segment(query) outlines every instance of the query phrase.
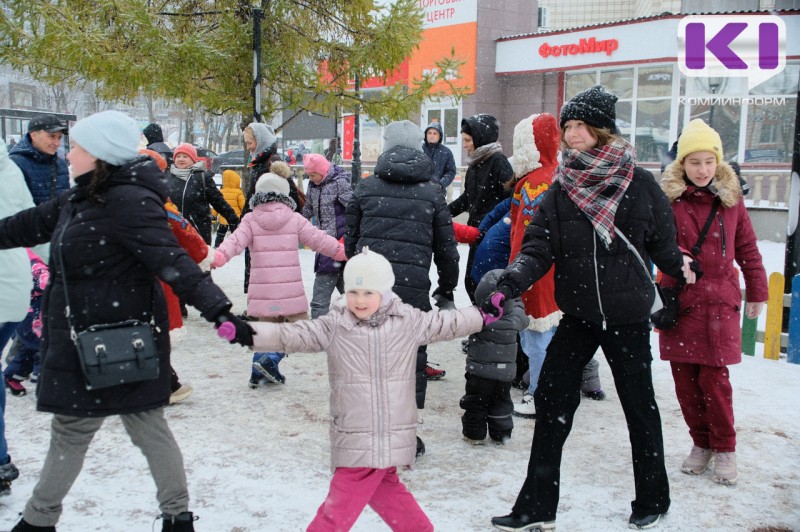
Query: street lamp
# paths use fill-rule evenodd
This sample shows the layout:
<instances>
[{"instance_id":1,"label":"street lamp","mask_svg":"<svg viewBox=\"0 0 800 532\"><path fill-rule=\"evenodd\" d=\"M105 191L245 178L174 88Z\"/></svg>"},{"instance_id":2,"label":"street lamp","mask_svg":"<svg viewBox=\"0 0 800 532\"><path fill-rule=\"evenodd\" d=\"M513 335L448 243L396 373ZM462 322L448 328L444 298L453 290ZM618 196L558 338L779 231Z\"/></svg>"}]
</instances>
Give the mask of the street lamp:
<instances>
[{"instance_id":1,"label":"street lamp","mask_svg":"<svg viewBox=\"0 0 800 532\"><path fill-rule=\"evenodd\" d=\"M360 95L360 77L359 73L355 73L354 80L354 90L356 102L354 117L354 131L353 148L351 170L351 181L353 188L357 185L361 177L361 162L360 139L360 105L359 101Z\"/></svg>"},{"instance_id":2,"label":"street lamp","mask_svg":"<svg viewBox=\"0 0 800 532\"><path fill-rule=\"evenodd\" d=\"M252 7L253 23L253 91L252 89L254 103L253 112L255 122L261 122L261 83L262 79L261 72L261 20L263 16L262 8Z\"/></svg>"}]
</instances>

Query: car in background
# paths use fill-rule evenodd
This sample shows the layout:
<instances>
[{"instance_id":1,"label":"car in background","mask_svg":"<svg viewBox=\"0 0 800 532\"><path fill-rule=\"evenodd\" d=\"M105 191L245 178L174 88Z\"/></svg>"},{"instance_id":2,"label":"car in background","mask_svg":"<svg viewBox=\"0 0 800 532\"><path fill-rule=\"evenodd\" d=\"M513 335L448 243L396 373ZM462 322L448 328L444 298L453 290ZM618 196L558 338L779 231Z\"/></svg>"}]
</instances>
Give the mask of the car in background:
<instances>
[{"instance_id":1,"label":"car in background","mask_svg":"<svg viewBox=\"0 0 800 532\"><path fill-rule=\"evenodd\" d=\"M213 169L217 155L216 153L209 149L200 146L194 145L197 151L198 157L198 161L202 161L206 163L206 168L210 170Z\"/></svg>"},{"instance_id":2,"label":"car in background","mask_svg":"<svg viewBox=\"0 0 800 532\"><path fill-rule=\"evenodd\" d=\"M237 167L239 168L244 167L246 160L245 150L231 150L216 155L212 171L216 174L221 173L225 168L222 167Z\"/></svg>"}]
</instances>

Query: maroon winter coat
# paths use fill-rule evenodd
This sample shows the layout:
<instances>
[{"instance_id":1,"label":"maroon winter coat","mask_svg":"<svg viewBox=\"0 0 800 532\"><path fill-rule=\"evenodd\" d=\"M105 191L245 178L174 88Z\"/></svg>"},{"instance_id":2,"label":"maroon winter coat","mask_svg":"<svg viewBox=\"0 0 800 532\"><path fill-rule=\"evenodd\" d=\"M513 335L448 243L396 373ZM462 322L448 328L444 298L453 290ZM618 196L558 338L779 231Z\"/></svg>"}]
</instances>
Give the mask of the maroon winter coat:
<instances>
[{"instance_id":1,"label":"maroon winter coat","mask_svg":"<svg viewBox=\"0 0 800 532\"><path fill-rule=\"evenodd\" d=\"M719 165L713 181L708 187L699 188L684 179L684 172L679 163L675 162L666 168L661 179L661 186L671 203L675 218L678 245L687 252L696 244L699 234L709 215L714 197L719 196L721 203L697 258L701 264L704 274L696 284L685 286L680 295L680 307L676 328L659 333L660 358L670 361L715 366L735 364L741 362L741 333L740 329L742 298L735 260L744 275L747 302L765 302L768 298L767 280L754 231L742 200L742 191L737 176L726 162ZM663 281L665 285L677 285L676 278L665 275Z\"/></svg>"}]
</instances>

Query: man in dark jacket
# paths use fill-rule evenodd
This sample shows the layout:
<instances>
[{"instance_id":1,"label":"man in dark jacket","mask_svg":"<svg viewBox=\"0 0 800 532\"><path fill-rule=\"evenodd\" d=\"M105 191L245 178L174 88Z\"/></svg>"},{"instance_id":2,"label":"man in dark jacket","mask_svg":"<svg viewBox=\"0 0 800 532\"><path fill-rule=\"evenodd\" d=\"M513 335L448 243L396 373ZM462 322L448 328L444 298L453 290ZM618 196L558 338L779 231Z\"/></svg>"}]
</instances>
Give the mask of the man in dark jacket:
<instances>
[{"instance_id":1,"label":"man in dark jacket","mask_svg":"<svg viewBox=\"0 0 800 532\"><path fill-rule=\"evenodd\" d=\"M430 180L434 164L421 150L422 134L418 126L407 120L389 124L384 133L385 149L378 159L374 175L360 182L356 188L346 210L345 251L348 257L352 257L366 247L381 254L392 264L396 282L393 290L404 302L424 311L431 311L429 274L432 258L438 268L438 292L451 294L457 284L459 260L451 217L439 187ZM423 409L427 385L426 369L427 363L426 346L421 346L418 352L416 371L417 407ZM418 438L418 456L425 452L423 442Z\"/></svg>"},{"instance_id":2,"label":"man in dark jacket","mask_svg":"<svg viewBox=\"0 0 800 532\"><path fill-rule=\"evenodd\" d=\"M157 123L151 123L146 126L142 132L147 140L147 148L158 153L164 157L168 165L168 171L173 162L173 152L166 143L164 143L162 128Z\"/></svg>"},{"instance_id":3,"label":"man in dark jacket","mask_svg":"<svg viewBox=\"0 0 800 532\"><path fill-rule=\"evenodd\" d=\"M497 140L499 136L499 125L495 117L487 114L478 114L462 120L461 127L463 145L471 160L463 182L461 195L448 205L452 217L465 212L469 214L467 225L477 227L486 215L493 210L496 205L510 195L512 187L506 186L513 177L513 170L507 158L502 151L502 147ZM471 244L466 268L465 287L470 299L474 302L474 292L477 284L470 276L477 244Z\"/></svg>"},{"instance_id":4,"label":"man in dark jacket","mask_svg":"<svg viewBox=\"0 0 800 532\"><path fill-rule=\"evenodd\" d=\"M432 181L439 184L444 192L454 179L456 172L456 164L451 150L443 144L444 140L442 127L439 122L433 122L427 126L424 132L423 152L430 157L434 165L434 172Z\"/></svg>"},{"instance_id":5,"label":"man in dark jacket","mask_svg":"<svg viewBox=\"0 0 800 532\"><path fill-rule=\"evenodd\" d=\"M67 125L54 115L50 114L37 115L28 122L28 133L9 151L9 156L22 171L27 185L33 197L34 203L38 205L54 197L70 187L67 163L56 155L62 139L63 135L67 133Z\"/></svg>"}]
</instances>

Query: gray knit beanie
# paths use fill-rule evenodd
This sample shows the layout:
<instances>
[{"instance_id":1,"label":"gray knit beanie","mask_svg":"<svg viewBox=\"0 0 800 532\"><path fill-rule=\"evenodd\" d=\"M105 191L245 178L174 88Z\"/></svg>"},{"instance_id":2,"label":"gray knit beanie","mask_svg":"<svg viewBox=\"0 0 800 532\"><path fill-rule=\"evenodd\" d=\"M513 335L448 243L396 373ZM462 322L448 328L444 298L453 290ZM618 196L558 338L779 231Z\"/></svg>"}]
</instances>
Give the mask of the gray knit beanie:
<instances>
[{"instance_id":1,"label":"gray knit beanie","mask_svg":"<svg viewBox=\"0 0 800 532\"><path fill-rule=\"evenodd\" d=\"M141 132L135 121L129 116L121 112L108 110L100 112L78 121L70 130L70 136L73 141L94 157L112 165L119 166L138 157L138 146L141 136Z\"/></svg>"},{"instance_id":2,"label":"gray knit beanie","mask_svg":"<svg viewBox=\"0 0 800 532\"><path fill-rule=\"evenodd\" d=\"M415 124L408 120L404 120L390 123L386 127L384 133L384 151L387 151L394 147L401 146L413 149L418 151L422 151L423 134L421 129Z\"/></svg>"}]
</instances>

